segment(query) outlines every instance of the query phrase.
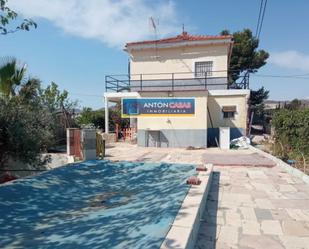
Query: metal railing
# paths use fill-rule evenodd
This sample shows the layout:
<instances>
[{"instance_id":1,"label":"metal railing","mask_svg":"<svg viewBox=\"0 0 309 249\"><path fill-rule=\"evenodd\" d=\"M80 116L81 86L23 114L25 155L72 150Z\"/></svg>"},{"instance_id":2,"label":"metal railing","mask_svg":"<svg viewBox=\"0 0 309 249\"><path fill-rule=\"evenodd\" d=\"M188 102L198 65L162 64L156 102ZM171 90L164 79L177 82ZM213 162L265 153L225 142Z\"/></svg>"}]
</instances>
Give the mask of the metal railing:
<instances>
[{"instance_id":1,"label":"metal railing","mask_svg":"<svg viewBox=\"0 0 309 249\"><path fill-rule=\"evenodd\" d=\"M105 82L106 92L113 91L117 92L132 91L164 91L195 90L204 90L227 89L249 89L249 74L248 72L237 77L237 80L233 80L234 76L231 71L212 71L210 72L206 72L203 77L192 72L163 73L130 74L108 75L105 76Z\"/></svg>"}]
</instances>

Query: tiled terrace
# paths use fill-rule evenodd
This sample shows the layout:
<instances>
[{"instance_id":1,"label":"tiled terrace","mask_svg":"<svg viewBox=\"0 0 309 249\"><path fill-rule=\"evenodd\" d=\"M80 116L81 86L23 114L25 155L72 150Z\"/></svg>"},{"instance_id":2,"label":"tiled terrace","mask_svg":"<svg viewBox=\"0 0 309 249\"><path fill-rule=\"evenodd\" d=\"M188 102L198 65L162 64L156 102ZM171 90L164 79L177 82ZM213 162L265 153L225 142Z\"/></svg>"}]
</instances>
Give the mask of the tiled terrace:
<instances>
[{"instance_id":1,"label":"tiled terrace","mask_svg":"<svg viewBox=\"0 0 309 249\"><path fill-rule=\"evenodd\" d=\"M260 248L266 249L273 248L291 248L296 249L305 248L309 248L309 185L304 183L298 178L292 177L278 166L272 168L224 167L215 167L213 181L204 216L204 220L200 228L196 249L229 248L257 249Z\"/></svg>"},{"instance_id":2,"label":"tiled terrace","mask_svg":"<svg viewBox=\"0 0 309 249\"><path fill-rule=\"evenodd\" d=\"M267 249L276 248L291 248L296 249L309 248L309 185L286 172L272 161L251 150L235 151L221 151L217 149L197 150L149 148L140 148L133 145L118 143L107 149L108 158L112 160L127 160L179 162L198 164L206 162L211 162L215 164L213 180L206 208L200 228L197 243L195 249L232 248L240 248L244 249L259 248Z\"/></svg>"}]
</instances>

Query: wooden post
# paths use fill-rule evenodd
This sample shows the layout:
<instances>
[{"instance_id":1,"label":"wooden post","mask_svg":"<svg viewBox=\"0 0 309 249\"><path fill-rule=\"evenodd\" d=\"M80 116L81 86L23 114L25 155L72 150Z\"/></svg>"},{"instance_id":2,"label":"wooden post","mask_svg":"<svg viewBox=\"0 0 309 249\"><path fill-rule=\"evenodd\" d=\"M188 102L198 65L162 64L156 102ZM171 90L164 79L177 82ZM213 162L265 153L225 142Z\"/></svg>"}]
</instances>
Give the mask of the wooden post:
<instances>
[{"instance_id":1,"label":"wooden post","mask_svg":"<svg viewBox=\"0 0 309 249\"><path fill-rule=\"evenodd\" d=\"M119 134L119 124L115 124L115 137L116 135L115 142L119 141L118 140Z\"/></svg>"}]
</instances>

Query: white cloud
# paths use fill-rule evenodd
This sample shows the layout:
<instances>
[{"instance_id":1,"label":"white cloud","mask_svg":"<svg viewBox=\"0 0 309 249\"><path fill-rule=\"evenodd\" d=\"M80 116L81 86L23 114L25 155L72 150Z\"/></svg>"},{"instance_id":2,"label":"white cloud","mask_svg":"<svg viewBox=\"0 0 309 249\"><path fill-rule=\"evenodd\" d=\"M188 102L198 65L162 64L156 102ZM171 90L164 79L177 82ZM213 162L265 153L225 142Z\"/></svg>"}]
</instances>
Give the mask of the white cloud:
<instances>
[{"instance_id":1,"label":"white cloud","mask_svg":"<svg viewBox=\"0 0 309 249\"><path fill-rule=\"evenodd\" d=\"M97 39L110 46L122 47L126 42L153 38L154 35L149 26L149 18L159 19L159 24L158 29L161 36L173 34L180 30L180 25L175 24L177 19L175 5L172 1L160 0L153 1L141 0L52 0L9 0L9 6L26 17L31 17L39 23L38 18L43 18L50 21L62 29L67 33L85 38Z\"/></svg>"},{"instance_id":2,"label":"white cloud","mask_svg":"<svg viewBox=\"0 0 309 249\"><path fill-rule=\"evenodd\" d=\"M298 51L291 50L289 51L271 53L270 55L269 62L275 65L286 68L291 69L296 69L304 71L309 72L309 55L298 52Z\"/></svg>"}]
</instances>

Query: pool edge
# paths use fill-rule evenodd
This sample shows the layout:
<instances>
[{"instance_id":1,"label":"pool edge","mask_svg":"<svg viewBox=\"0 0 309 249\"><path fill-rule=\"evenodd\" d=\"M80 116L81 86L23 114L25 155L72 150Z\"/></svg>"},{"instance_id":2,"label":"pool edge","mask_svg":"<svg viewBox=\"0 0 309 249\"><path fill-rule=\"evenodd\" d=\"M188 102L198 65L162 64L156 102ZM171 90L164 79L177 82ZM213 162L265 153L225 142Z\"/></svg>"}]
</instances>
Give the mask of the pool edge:
<instances>
[{"instance_id":1,"label":"pool edge","mask_svg":"<svg viewBox=\"0 0 309 249\"><path fill-rule=\"evenodd\" d=\"M212 179L213 169L213 164L206 164L207 170L206 172L199 172L198 176L201 181L201 184L196 186L192 185L189 190L174 220L174 221L161 246L160 249L174 249L178 248L187 249L193 249L195 245L200 225L200 221L204 212L209 191Z\"/></svg>"}]
</instances>

